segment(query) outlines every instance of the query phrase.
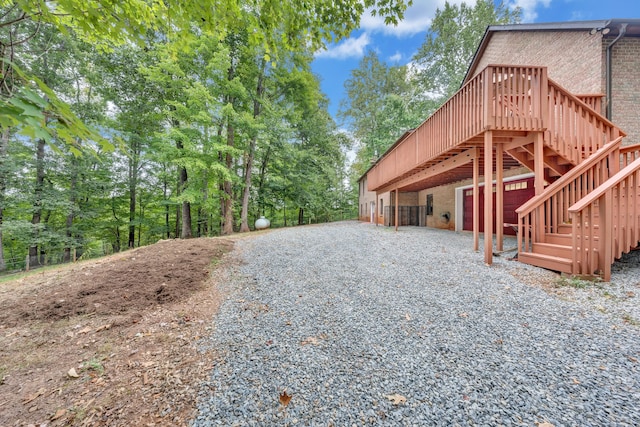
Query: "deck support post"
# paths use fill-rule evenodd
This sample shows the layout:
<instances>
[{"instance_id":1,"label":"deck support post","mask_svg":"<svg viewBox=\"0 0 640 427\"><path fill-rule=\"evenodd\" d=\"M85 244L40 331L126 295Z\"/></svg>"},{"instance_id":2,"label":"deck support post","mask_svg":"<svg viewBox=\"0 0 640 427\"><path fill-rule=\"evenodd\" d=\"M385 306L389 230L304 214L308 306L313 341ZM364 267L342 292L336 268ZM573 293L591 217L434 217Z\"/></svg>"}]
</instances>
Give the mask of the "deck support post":
<instances>
[{"instance_id":1,"label":"deck support post","mask_svg":"<svg viewBox=\"0 0 640 427\"><path fill-rule=\"evenodd\" d=\"M394 213L395 219L395 229L396 233L398 231L399 219L398 217L399 213L399 209L398 205L399 199L399 192L397 188L396 187L395 194L395 215Z\"/></svg>"},{"instance_id":2,"label":"deck support post","mask_svg":"<svg viewBox=\"0 0 640 427\"><path fill-rule=\"evenodd\" d=\"M543 132L538 132L535 137L534 142L534 178L535 196L543 193L544 189L544 136ZM543 206L537 209L535 216L535 223L534 228L535 232L535 236L533 236L537 242L542 242L545 231L543 228L544 226L544 219L543 217L544 213Z\"/></svg>"},{"instance_id":3,"label":"deck support post","mask_svg":"<svg viewBox=\"0 0 640 427\"><path fill-rule=\"evenodd\" d=\"M504 196L503 173L503 148L502 144L496 144L496 210L495 214L496 222L496 251L503 251L504 231Z\"/></svg>"},{"instance_id":4,"label":"deck support post","mask_svg":"<svg viewBox=\"0 0 640 427\"><path fill-rule=\"evenodd\" d=\"M378 224L378 194L377 192L375 193L374 210L373 215L374 219L374 223L376 226L377 228Z\"/></svg>"},{"instance_id":5,"label":"deck support post","mask_svg":"<svg viewBox=\"0 0 640 427\"><path fill-rule=\"evenodd\" d=\"M474 247L474 251L478 252L479 248L479 191L479 152L477 152L475 157L473 160L473 225Z\"/></svg>"},{"instance_id":6,"label":"deck support post","mask_svg":"<svg viewBox=\"0 0 640 427\"><path fill-rule=\"evenodd\" d=\"M493 144L492 131L488 130L484 132L484 178L485 182L484 191L484 260L487 265L492 265L493 235L492 224L493 222L493 205L492 200L493 196L492 187L493 161Z\"/></svg>"}]
</instances>

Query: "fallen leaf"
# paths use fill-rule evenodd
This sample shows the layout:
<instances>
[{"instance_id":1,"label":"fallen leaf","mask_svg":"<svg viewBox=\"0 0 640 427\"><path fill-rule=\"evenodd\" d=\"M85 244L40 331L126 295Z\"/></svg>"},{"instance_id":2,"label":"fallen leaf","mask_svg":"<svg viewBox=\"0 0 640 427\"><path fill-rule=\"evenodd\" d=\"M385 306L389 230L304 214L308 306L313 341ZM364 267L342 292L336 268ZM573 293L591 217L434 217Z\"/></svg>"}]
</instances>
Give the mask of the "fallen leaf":
<instances>
[{"instance_id":1,"label":"fallen leaf","mask_svg":"<svg viewBox=\"0 0 640 427\"><path fill-rule=\"evenodd\" d=\"M33 401L44 394L45 394L46 390L44 388L40 388L37 392L31 395L27 396L23 402L23 404L27 404Z\"/></svg>"},{"instance_id":2,"label":"fallen leaf","mask_svg":"<svg viewBox=\"0 0 640 427\"><path fill-rule=\"evenodd\" d=\"M84 334L90 332L92 329L88 326L78 331L79 334Z\"/></svg>"},{"instance_id":3,"label":"fallen leaf","mask_svg":"<svg viewBox=\"0 0 640 427\"><path fill-rule=\"evenodd\" d=\"M95 332L99 332L103 330L107 330L111 328L111 324L105 324L107 325L103 325L96 329Z\"/></svg>"},{"instance_id":4,"label":"fallen leaf","mask_svg":"<svg viewBox=\"0 0 640 427\"><path fill-rule=\"evenodd\" d=\"M78 378L79 376L75 369L76 368L71 368L67 373L68 376L72 378Z\"/></svg>"},{"instance_id":5,"label":"fallen leaf","mask_svg":"<svg viewBox=\"0 0 640 427\"><path fill-rule=\"evenodd\" d=\"M292 398L292 395L287 394L286 389L279 395L279 402L285 407L287 407L290 402Z\"/></svg>"},{"instance_id":6,"label":"fallen leaf","mask_svg":"<svg viewBox=\"0 0 640 427\"><path fill-rule=\"evenodd\" d=\"M389 395L385 395L384 397L391 401L393 405L398 405L406 402L406 397L396 393L397 394Z\"/></svg>"},{"instance_id":7,"label":"fallen leaf","mask_svg":"<svg viewBox=\"0 0 640 427\"><path fill-rule=\"evenodd\" d=\"M638 359L634 357L630 356L628 356L628 358L631 362L636 363L638 362Z\"/></svg>"},{"instance_id":8,"label":"fallen leaf","mask_svg":"<svg viewBox=\"0 0 640 427\"><path fill-rule=\"evenodd\" d=\"M581 384L581 383L577 378L573 378L573 383L577 385L577 384Z\"/></svg>"},{"instance_id":9,"label":"fallen leaf","mask_svg":"<svg viewBox=\"0 0 640 427\"><path fill-rule=\"evenodd\" d=\"M537 423L537 426L540 427L555 427L554 425L548 422L543 422L541 423Z\"/></svg>"},{"instance_id":10,"label":"fallen leaf","mask_svg":"<svg viewBox=\"0 0 640 427\"><path fill-rule=\"evenodd\" d=\"M66 409L58 409L55 413L50 419L52 421L53 421L62 417L66 414Z\"/></svg>"},{"instance_id":11,"label":"fallen leaf","mask_svg":"<svg viewBox=\"0 0 640 427\"><path fill-rule=\"evenodd\" d=\"M407 313L406 312L405 317L407 321L411 321L411 318L409 314Z\"/></svg>"},{"instance_id":12,"label":"fallen leaf","mask_svg":"<svg viewBox=\"0 0 640 427\"><path fill-rule=\"evenodd\" d=\"M319 344L319 342L318 338L314 337L307 337L303 342L302 340L301 345L310 345L308 344L317 345Z\"/></svg>"},{"instance_id":13,"label":"fallen leaf","mask_svg":"<svg viewBox=\"0 0 640 427\"><path fill-rule=\"evenodd\" d=\"M467 318L468 317L468 313L464 312L462 313L461 314L460 312L459 317Z\"/></svg>"}]
</instances>

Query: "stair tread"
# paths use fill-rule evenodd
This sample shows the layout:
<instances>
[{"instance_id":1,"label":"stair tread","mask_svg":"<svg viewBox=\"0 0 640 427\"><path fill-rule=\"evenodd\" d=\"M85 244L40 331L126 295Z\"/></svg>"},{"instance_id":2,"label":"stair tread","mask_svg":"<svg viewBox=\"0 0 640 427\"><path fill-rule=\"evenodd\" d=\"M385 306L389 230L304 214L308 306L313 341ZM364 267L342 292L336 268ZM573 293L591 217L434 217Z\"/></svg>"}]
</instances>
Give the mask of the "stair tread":
<instances>
[{"instance_id":1,"label":"stair tread","mask_svg":"<svg viewBox=\"0 0 640 427\"><path fill-rule=\"evenodd\" d=\"M552 247L562 249L570 249L573 247L570 245L566 245L554 243L542 242L535 242L533 243L534 247L537 245L548 247Z\"/></svg>"},{"instance_id":2,"label":"stair tread","mask_svg":"<svg viewBox=\"0 0 640 427\"><path fill-rule=\"evenodd\" d=\"M524 253L520 253L518 258L523 257L531 257L536 258L563 263L567 263L568 264L572 263L572 260L568 258L561 257L543 254L532 252L528 252Z\"/></svg>"}]
</instances>

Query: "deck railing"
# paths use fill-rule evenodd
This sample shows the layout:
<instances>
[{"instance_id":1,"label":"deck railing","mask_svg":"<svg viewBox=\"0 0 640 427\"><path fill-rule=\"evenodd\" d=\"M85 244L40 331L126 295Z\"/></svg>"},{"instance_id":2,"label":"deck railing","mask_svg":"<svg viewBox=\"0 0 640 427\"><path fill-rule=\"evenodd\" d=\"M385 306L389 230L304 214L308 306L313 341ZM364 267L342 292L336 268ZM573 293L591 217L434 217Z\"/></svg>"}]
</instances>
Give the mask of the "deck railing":
<instances>
[{"instance_id":1,"label":"deck railing","mask_svg":"<svg viewBox=\"0 0 640 427\"><path fill-rule=\"evenodd\" d=\"M603 94L576 94L576 97L586 104L592 109L599 114L601 114L602 108L602 101L605 95Z\"/></svg>"},{"instance_id":2,"label":"deck railing","mask_svg":"<svg viewBox=\"0 0 640 427\"><path fill-rule=\"evenodd\" d=\"M634 144L636 145L623 146L620 148L621 162L621 168L625 167L632 162L640 157L640 144Z\"/></svg>"},{"instance_id":3,"label":"deck railing","mask_svg":"<svg viewBox=\"0 0 640 427\"><path fill-rule=\"evenodd\" d=\"M548 87L545 67L490 65L469 81L434 113L417 128L410 133L382 158L368 173L368 190L375 190L400 179L407 173L423 165L487 130L492 129L522 131L539 131L545 128L544 120L546 105L542 98L543 88Z\"/></svg>"},{"instance_id":4,"label":"deck railing","mask_svg":"<svg viewBox=\"0 0 640 427\"><path fill-rule=\"evenodd\" d=\"M568 172L546 188L543 193L532 198L516 210L518 217L518 247L521 252L532 252L534 242L544 242L544 236L548 233L557 233L561 225L571 223L572 219L568 212L569 207L580 201L615 174L618 169L610 166L619 162L619 152L622 136L601 148L588 159Z\"/></svg>"},{"instance_id":5,"label":"deck railing","mask_svg":"<svg viewBox=\"0 0 640 427\"><path fill-rule=\"evenodd\" d=\"M545 136L545 144L576 166L607 143L620 135L619 129L578 97L572 94L553 81L549 79L548 90L548 129Z\"/></svg>"},{"instance_id":6,"label":"deck railing","mask_svg":"<svg viewBox=\"0 0 640 427\"><path fill-rule=\"evenodd\" d=\"M611 274L611 265L614 259L638 245L640 241L640 158L637 158L595 190L568 209L571 216L573 247L573 274L592 274L597 272L601 273L605 281L609 281ZM596 235L595 223L599 226L598 239L594 239Z\"/></svg>"}]
</instances>

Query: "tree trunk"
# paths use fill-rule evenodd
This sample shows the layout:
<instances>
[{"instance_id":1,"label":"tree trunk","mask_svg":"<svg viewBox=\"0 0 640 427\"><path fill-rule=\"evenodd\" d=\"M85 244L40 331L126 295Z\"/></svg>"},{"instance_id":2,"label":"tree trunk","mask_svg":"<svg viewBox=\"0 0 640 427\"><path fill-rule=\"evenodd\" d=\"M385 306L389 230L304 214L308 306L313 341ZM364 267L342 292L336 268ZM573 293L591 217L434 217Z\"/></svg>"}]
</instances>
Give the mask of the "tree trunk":
<instances>
[{"instance_id":1,"label":"tree trunk","mask_svg":"<svg viewBox=\"0 0 640 427\"><path fill-rule=\"evenodd\" d=\"M112 197L112 212L113 216L116 221L116 224L114 232L114 240L113 247L114 253L120 252L121 246L121 242L119 224L119 219L117 216L117 214L115 206L115 199L116 198Z\"/></svg>"},{"instance_id":2,"label":"tree trunk","mask_svg":"<svg viewBox=\"0 0 640 427\"><path fill-rule=\"evenodd\" d=\"M304 210L303 208L299 208L298 221L298 225L304 225Z\"/></svg>"},{"instance_id":3,"label":"tree trunk","mask_svg":"<svg viewBox=\"0 0 640 427\"><path fill-rule=\"evenodd\" d=\"M170 209L168 201L168 182L166 178L166 174L163 174L163 198L165 202L165 218L166 238L170 240L170 234L171 230L170 225ZM166 172L166 167L164 171Z\"/></svg>"},{"instance_id":4,"label":"tree trunk","mask_svg":"<svg viewBox=\"0 0 640 427\"><path fill-rule=\"evenodd\" d=\"M223 186L223 220L222 235L229 235L233 233L233 224L234 220L233 209L233 201L234 201L232 184L231 180L225 180ZM230 148L234 146L234 128L230 123L227 128L227 144ZM230 153L227 153L225 163L228 170L231 171L233 163L233 159Z\"/></svg>"},{"instance_id":5,"label":"tree trunk","mask_svg":"<svg viewBox=\"0 0 640 427\"><path fill-rule=\"evenodd\" d=\"M191 218L190 203L187 201L183 201L181 209L182 220L182 224L180 236L183 239L187 239L192 237ZM178 167L179 176L178 179L178 186L180 194L182 194L188 185L188 180L187 169L183 164ZM181 153L184 149L183 141L177 138L176 143L176 147ZM178 122L174 119L174 126L178 126Z\"/></svg>"},{"instance_id":6,"label":"tree trunk","mask_svg":"<svg viewBox=\"0 0 640 427\"><path fill-rule=\"evenodd\" d=\"M6 262L4 256L4 250L2 237L3 217L3 213L5 205L6 175L5 165L7 154L8 144L10 133L8 128L4 128L0 140L0 271L6 270Z\"/></svg>"},{"instance_id":7,"label":"tree trunk","mask_svg":"<svg viewBox=\"0 0 640 427\"><path fill-rule=\"evenodd\" d=\"M73 233L72 229L75 216L77 193L76 195L77 181L77 160L74 156L71 161L71 168L72 166L70 181L70 195L69 199L70 205L69 211L66 218L66 229L67 245L64 249L63 262L67 263L72 261L72 256L73 244L72 246Z\"/></svg>"},{"instance_id":8,"label":"tree trunk","mask_svg":"<svg viewBox=\"0 0 640 427\"><path fill-rule=\"evenodd\" d=\"M264 208L264 203L262 190L263 188L266 175L266 169L268 161L270 156L271 150L271 146L269 145L266 152L261 164L259 177L258 184L258 216L265 215ZM270 215L273 217L273 214Z\"/></svg>"},{"instance_id":9,"label":"tree trunk","mask_svg":"<svg viewBox=\"0 0 640 427\"><path fill-rule=\"evenodd\" d=\"M128 163L128 175L129 197L129 214L128 237L128 248L135 248L135 230L136 208L137 185L138 175L139 153L139 144L134 135L131 141L131 151Z\"/></svg>"},{"instance_id":10,"label":"tree trunk","mask_svg":"<svg viewBox=\"0 0 640 427\"><path fill-rule=\"evenodd\" d=\"M245 174L245 185L243 191L241 214L241 221L240 232L246 232L250 231L248 223L248 219L249 199L251 187L252 173L253 164L257 139L257 134L251 140L248 153ZM263 82L266 62L263 58L261 65L256 90L256 95L253 106L253 116L255 120L260 115L261 109L261 102L264 91Z\"/></svg>"},{"instance_id":11,"label":"tree trunk","mask_svg":"<svg viewBox=\"0 0 640 427\"><path fill-rule=\"evenodd\" d=\"M30 266L37 266L39 262L37 239L39 232L37 229L41 221L42 209L42 198L44 179L45 174L44 169L45 141L42 139L37 140L36 153L36 180L34 190L33 212L31 221L34 230L33 237L34 240L29 248Z\"/></svg>"}]
</instances>

